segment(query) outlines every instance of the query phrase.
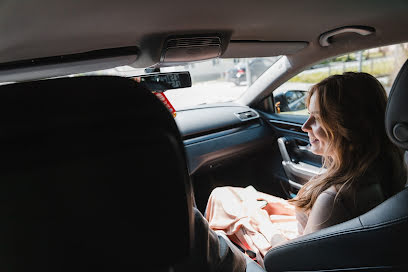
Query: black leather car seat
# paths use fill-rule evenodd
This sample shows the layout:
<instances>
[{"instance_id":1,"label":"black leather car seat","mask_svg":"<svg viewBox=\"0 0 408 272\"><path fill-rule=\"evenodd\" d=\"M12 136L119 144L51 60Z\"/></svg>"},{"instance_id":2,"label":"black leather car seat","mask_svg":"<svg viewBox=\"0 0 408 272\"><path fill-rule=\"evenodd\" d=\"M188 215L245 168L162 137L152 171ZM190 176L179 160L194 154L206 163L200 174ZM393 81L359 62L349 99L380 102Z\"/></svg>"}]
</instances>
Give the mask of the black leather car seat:
<instances>
[{"instance_id":1,"label":"black leather car seat","mask_svg":"<svg viewBox=\"0 0 408 272\"><path fill-rule=\"evenodd\" d=\"M265 266L267 271L408 271L408 260L405 249L408 243L408 189L405 189L365 214L351 220L293 240L283 245L272 249L265 255ZM388 136L395 144L404 149L408 150L408 62L406 62L397 76L390 93L387 107L385 124Z\"/></svg>"},{"instance_id":2,"label":"black leather car seat","mask_svg":"<svg viewBox=\"0 0 408 272\"><path fill-rule=\"evenodd\" d=\"M0 88L0 270L9 272L20 271L169 271L173 264L184 260L190 253L193 229L192 197L184 151L179 132L171 114L155 96L130 79L103 76L56 79L6 85Z\"/></svg>"}]
</instances>

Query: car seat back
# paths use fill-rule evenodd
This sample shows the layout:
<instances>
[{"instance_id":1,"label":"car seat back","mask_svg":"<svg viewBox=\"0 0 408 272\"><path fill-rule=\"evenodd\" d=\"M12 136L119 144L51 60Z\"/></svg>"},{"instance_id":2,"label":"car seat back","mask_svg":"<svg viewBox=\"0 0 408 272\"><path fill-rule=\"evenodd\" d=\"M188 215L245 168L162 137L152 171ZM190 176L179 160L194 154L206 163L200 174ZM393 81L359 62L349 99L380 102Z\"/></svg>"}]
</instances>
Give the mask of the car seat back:
<instances>
[{"instance_id":1,"label":"car seat back","mask_svg":"<svg viewBox=\"0 0 408 272\"><path fill-rule=\"evenodd\" d=\"M132 80L118 77L89 77L64 78L0 86L0 219L0 271L76 271L167 270L176 262L188 256L191 246L192 222L192 198L183 145L176 125L171 114L155 96ZM163 249L171 245L171 249L162 254Z\"/></svg>"}]
</instances>

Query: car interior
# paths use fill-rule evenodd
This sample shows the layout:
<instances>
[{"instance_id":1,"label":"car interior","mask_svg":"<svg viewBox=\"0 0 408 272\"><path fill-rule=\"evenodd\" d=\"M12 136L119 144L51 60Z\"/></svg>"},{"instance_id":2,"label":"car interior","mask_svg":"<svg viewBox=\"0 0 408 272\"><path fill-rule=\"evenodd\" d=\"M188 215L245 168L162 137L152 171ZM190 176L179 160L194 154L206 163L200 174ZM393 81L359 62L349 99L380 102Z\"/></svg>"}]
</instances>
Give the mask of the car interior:
<instances>
[{"instance_id":1,"label":"car interior","mask_svg":"<svg viewBox=\"0 0 408 272\"><path fill-rule=\"evenodd\" d=\"M261 266L246 256L226 237L220 237L217 254L210 254L199 236L211 240L209 229L197 229L197 222L205 216L207 200L214 188L222 186L253 187L259 191L286 199L293 198L308 180L322 171L322 158L310 152L308 135L300 127L308 119L304 102L309 86L281 89L308 69L323 73L322 63L347 55L365 71L365 59L373 72L385 78L381 66L392 69L385 84L388 94L385 128L391 141L403 150L408 149L408 113L405 105L408 100L408 35L404 27L408 25L408 2L404 0L376 1L243 1L193 2L184 0L147 2L123 0L113 1L20 1L4 0L0 6L1 35L0 50L1 170L2 182L1 213L3 217L0 269L6 271L26 271L36 269L48 271L113 271L129 269L149 271L407 271L408 265L403 248L408 242L408 193L406 189L360 217L298 238L270 250ZM246 82L230 86L246 89L232 100L173 108L163 93L168 89L179 89L197 85L197 77L184 72L204 61L234 60L268 58L270 68L253 78L247 68ZM127 76L103 75L96 71L128 67L143 73L132 72ZM210 266L214 260L230 259L238 260L234 268ZM163 88L155 83L182 75L183 81ZM403 52L392 60L386 53L389 45ZM380 55L381 62L370 58L366 54ZM338 67L328 65L328 75ZM181 73L173 67L184 67Z\"/></svg>"}]
</instances>

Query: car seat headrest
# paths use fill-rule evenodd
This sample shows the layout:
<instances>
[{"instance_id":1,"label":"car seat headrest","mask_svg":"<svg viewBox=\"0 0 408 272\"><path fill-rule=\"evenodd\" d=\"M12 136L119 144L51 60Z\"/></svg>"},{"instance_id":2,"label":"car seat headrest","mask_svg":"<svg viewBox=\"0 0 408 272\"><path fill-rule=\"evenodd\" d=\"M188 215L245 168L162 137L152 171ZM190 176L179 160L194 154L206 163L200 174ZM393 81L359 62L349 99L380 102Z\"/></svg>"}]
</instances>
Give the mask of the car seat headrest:
<instances>
[{"instance_id":1,"label":"car seat headrest","mask_svg":"<svg viewBox=\"0 0 408 272\"><path fill-rule=\"evenodd\" d=\"M389 96L386 111L385 121L386 131L388 136L393 143L399 147L404 149L408 149L408 109L407 105L408 101L408 60L402 67L395 80L393 84Z\"/></svg>"},{"instance_id":2,"label":"car seat headrest","mask_svg":"<svg viewBox=\"0 0 408 272\"><path fill-rule=\"evenodd\" d=\"M166 267L186 257L190 252L193 222L192 209L192 196L182 141L174 119L167 109L153 94L130 79L105 76L64 78L0 86L0 215L2 222L0 229L2 259L0 269L6 271L48 270L59 271L97 271L142 270L143 265L148 265L151 271L158 267ZM160 249L172 246L166 253L156 256Z\"/></svg>"}]
</instances>

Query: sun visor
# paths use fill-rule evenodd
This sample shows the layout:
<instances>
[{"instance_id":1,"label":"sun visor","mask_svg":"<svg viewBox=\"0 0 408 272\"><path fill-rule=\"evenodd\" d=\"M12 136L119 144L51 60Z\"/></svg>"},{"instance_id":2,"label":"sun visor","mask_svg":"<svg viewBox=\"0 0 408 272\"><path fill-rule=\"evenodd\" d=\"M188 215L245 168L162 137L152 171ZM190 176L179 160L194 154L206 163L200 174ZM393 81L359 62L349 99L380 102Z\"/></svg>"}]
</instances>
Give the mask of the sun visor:
<instances>
[{"instance_id":1,"label":"sun visor","mask_svg":"<svg viewBox=\"0 0 408 272\"><path fill-rule=\"evenodd\" d=\"M265 57L283 55L290 55L296 53L301 50L308 46L308 42L280 42L258 41L237 41L231 40L226 51L222 56L222 58L231 58L254 57Z\"/></svg>"},{"instance_id":2,"label":"sun visor","mask_svg":"<svg viewBox=\"0 0 408 272\"><path fill-rule=\"evenodd\" d=\"M0 64L0 82L12 82L29 81L38 79L49 78L94 71L106 69L118 66L128 65L135 62L138 56L139 50L137 47L125 47L121 48L104 49L75 54L41 58L35 59L18 61Z\"/></svg>"}]
</instances>

